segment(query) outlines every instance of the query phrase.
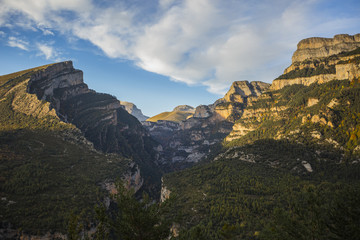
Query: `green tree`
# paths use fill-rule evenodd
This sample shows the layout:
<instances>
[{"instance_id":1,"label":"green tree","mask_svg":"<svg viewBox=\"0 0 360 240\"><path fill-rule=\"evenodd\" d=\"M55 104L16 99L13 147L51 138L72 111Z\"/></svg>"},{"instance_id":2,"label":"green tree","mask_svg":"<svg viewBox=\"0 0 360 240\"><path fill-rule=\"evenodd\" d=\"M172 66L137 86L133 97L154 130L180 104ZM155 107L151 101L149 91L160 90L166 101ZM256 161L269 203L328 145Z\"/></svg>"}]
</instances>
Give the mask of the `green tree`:
<instances>
[{"instance_id":1,"label":"green tree","mask_svg":"<svg viewBox=\"0 0 360 240\"><path fill-rule=\"evenodd\" d=\"M164 239L169 236L169 222L162 218L162 213L161 204L152 202L147 194L143 194L141 201L136 200L133 189L129 190L125 189L122 183L117 183L117 193L113 196L116 203L116 207L114 211L110 211L107 215L107 217L104 216L105 209L103 208L98 210L99 225L96 236L109 236L106 232L106 228L115 235L116 239L133 240L157 240Z\"/></svg>"},{"instance_id":2,"label":"green tree","mask_svg":"<svg viewBox=\"0 0 360 240\"><path fill-rule=\"evenodd\" d=\"M80 221L81 218L80 215L76 215L72 212L71 212L68 224L68 227L67 232L68 232L67 236L69 240L78 240L82 239L82 235L84 228L84 226Z\"/></svg>"}]
</instances>

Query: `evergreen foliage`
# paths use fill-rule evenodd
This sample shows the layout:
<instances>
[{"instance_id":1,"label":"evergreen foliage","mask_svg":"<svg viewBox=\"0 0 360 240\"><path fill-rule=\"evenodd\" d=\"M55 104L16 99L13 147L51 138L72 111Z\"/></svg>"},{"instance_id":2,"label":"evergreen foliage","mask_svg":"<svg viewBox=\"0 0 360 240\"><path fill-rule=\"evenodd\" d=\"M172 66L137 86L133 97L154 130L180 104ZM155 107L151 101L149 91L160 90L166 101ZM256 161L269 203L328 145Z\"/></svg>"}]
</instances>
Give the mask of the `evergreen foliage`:
<instances>
[{"instance_id":1,"label":"evergreen foliage","mask_svg":"<svg viewBox=\"0 0 360 240\"><path fill-rule=\"evenodd\" d=\"M133 189L128 190L124 188L123 183L118 182L116 186L117 193L112 196L113 199L116 204L114 207L107 210L105 206L97 207L97 215L98 223L97 230L95 234L95 239L109 239L107 238L130 240L157 240L166 239L170 233L170 220L163 217L163 212L167 206L165 202L161 204L151 201L148 195L144 193L141 200L139 202L135 197Z\"/></svg>"}]
</instances>

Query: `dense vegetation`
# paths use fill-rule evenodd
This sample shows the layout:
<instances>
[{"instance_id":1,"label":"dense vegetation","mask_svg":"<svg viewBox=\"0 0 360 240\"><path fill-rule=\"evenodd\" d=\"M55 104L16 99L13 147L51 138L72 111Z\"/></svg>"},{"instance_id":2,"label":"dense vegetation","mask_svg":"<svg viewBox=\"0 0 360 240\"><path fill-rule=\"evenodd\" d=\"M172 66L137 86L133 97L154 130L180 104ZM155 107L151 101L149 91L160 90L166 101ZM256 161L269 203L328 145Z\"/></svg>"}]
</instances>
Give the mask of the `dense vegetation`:
<instances>
[{"instance_id":1,"label":"dense vegetation","mask_svg":"<svg viewBox=\"0 0 360 240\"><path fill-rule=\"evenodd\" d=\"M275 141L262 141L241 147L244 155L256 155L255 159L256 163L246 162L237 157L231 158L223 158L179 172L173 173L165 177L165 183L177 200L173 215L181 211L182 215L180 239L310 239L311 234L315 233L310 227L318 227L311 225L315 222L322 225L322 229L315 230L320 239L327 239L334 234L346 234L344 227L351 228L356 231L357 217L353 220L347 220L360 210L355 202L359 200L360 189L359 174L359 169L354 169L353 165L339 165L334 164L326 165L324 157L317 165L313 165L314 173L300 174L292 173L285 167L292 168L300 158L308 158L314 154L305 146ZM338 204L342 206L347 205L341 200L347 198L354 198L348 210L350 215L345 215L337 208ZM271 167L265 164L271 158L283 164ZM325 224L329 224L328 218L335 222L338 233ZM299 235L285 234L291 230L281 228L292 227ZM285 216L292 221L290 226L286 225ZM278 238L276 234L289 237ZM313 216L319 211L322 215ZM317 212L313 212L314 207ZM336 157L335 153L332 157Z\"/></svg>"},{"instance_id":2,"label":"dense vegetation","mask_svg":"<svg viewBox=\"0 0 360 240\"><path fill-rule=\"evenodd\" d=\"M169 202L161 203L153 202L147 194L143 193L141 201L138 201L135 197L133 189L126 189L123 182L118 182L116 185L116 193L110 196L115 203L109 207L102 205L96 206L97 220L97 227L95 233L91 234L90 238L102 240L105 239L143 240L155 240L164 239L168 237L170 233L171 219L164 217L164 213L169 210L170 204ZM73 231L84 226L79 218L80 221L69 224L70 235L73 240L78 239L82 239L81 232Z\"/></svg>"},{"instance_id":3,"label":"dense vegetation","mask_svg":"<svg viewBox=\"0 0 360 240\"><path fill-rule=\"evenodd\" d=\"M280 75L277 79L291 79L305 77L309 77L322 74L335 74L336 72L335 65L327 66L322 64L322 65L317 66L316 68L308 67L300 69L296 69L289 72L285 74Z\"/></svg>"}]
</instances>

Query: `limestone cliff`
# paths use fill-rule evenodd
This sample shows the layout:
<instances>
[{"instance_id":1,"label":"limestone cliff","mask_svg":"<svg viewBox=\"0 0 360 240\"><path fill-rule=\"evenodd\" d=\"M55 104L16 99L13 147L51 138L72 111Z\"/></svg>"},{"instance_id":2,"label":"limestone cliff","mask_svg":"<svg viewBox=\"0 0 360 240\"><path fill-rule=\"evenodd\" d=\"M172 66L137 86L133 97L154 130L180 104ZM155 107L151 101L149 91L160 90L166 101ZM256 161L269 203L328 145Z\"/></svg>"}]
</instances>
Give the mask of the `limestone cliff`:
<instances>
[{"instance_id":1,"label":"limestone cliff","mask_svg":"<svg viewBox=\"0 0 360 240\"><path fill-rule=\"evenodd\" d=\"M134 116L141 122L146 121L149 117L144 115L140 109L138 109L136 105L130 102L122 101L120 101L120 104L124 107L127 112Z\"/></svg>"},{"instance_id":2,"label":"limestone cliff","mask_svg":"<svg viewBox=\"0 0 360 240\"><path fill-rule=\"evenodd\" d=\"M353 36L346 34L340 34L335 36L332 38L326 38L314 37L305 39L300 41L297 46L297 50L293 53L292 62L300 62L309 59L314 59L324 57L326 57L344 52L352 51L360 46L360 33Z\"/></svg>"},{"instance_id":3,"label":"limestone cliff","mask_svg":"<svg viewBox=\"0 0 360 240\"><path fill-rule=\"evenodd\" d=\"M29 93L35 94L38 98L50 103L50 109L54 109L57 115L62 121L71 123L81 130L87 139L93 143L95 148L106 153L116 153L134 159L142 171L143 177L157 178L159 173L155 164L156 156L157 152L153 148L157 145L140 123L135 117L131 115L121 106L119 101L113 96L106 94L97 93L93 90L89 89L83 80L83 74L81 70L74 69L71 61L68 61L55 64L36 72L31 77L27 89ZM159 183L160 179L155 180Z\"/></svg>"},{"instance_id":4,"label":"limestone cliff","mask_svg":"<svg viewBox=\"0 0 360 240\"><path fill-rule=\"evenodd\" d=\"M300 84L308 86L311 84L316 82L320 84L328 82L332 80L351 80L360 76L359 71L360 67L359 63L360 55L360 33L353 36L343 34L334 36L334 38L313 38L305 39L299 42L298 47L292 58L292 64L285 70L283 75L274 80L271 86L271 90L277 90L289 85Z\"/></svg>"}]
</instances>

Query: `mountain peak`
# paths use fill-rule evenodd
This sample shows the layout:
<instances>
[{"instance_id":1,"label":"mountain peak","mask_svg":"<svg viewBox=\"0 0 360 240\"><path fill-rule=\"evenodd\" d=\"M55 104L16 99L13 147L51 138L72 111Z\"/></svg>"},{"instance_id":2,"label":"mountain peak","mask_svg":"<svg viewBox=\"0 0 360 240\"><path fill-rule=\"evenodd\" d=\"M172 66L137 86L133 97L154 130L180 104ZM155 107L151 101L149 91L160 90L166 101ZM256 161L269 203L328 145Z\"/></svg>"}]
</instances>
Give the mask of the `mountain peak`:
<instances>
[{"instance_id":1,"label":"mountain peak","mask_svg":"<svg viewBox=\"0 0 360 240\"><path fill-rule=\"evenodd\" d=\"M150 117L143 115L142 111L138 108L137 107L134 103L124 101L120 101L120 104L124 107L126 111L137 118L140 122L145 121Z\"/></svg>"},{"instance_id":2,"label":"mountain peak","mask_svg":"<svg viewBox=\"0 0 360 240\"><path fill-rule=\"evenodd\" d=\"M249 81L234 81L229 90L222 99L226 101L227 102L243 102L243 99L250 96L258 97L265 90L270 86L270 84L258 81L254 81L249 83Z\"/></svg>"},{"instance_id":3,"label":"mountain peak","mask_svg":"<svg viewBox=\"0 0 360 240\"><path fill-rule=\"evenodd\" d=\"M187 105L180 105L176 107L172 110L174 111L189 112L195 112L195 108L191 106Z\"/></svg>"}]
</instances>

